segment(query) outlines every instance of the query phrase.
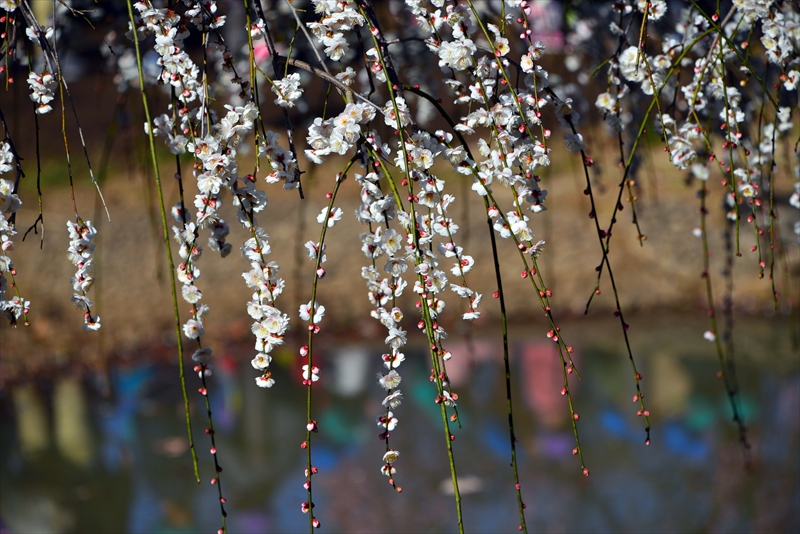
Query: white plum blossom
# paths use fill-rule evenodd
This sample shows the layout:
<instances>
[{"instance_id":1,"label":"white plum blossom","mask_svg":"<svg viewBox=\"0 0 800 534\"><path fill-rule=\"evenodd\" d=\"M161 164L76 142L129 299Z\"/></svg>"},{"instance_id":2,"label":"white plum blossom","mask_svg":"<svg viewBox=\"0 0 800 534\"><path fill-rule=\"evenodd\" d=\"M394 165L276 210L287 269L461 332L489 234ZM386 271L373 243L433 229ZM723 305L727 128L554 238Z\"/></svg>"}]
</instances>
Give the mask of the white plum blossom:
<instances>
[{"instance_id":1,"label":"white plum blossom","mask_svg":"<svg viewBox=\"0 0 800 534\"><path fill-rule=\"evenodd\" d=\"M206 364L210 360L212 353L212 349L208 347L203 347L205 348L200 348L195 351L191 356L192 360L201 364Z\"/></svg>"},{"instance_id":2,"label":"white plum blossom","mask_svg":"<svg viewBox=\"0 0 800 534\"><path fill-rule=\"evenodd\" d=\"M302 96L303 90L300 85L300 75L297 73L293 73L280 80L275 80L272 90L278 97L274 102L281 107L289 108L294 107L295 101Z\"/></svg>"},{"instance_id":3,"label":"white plum blossom","mask_svg":"<svg viewBox=\"0 0 800 534\"><path fill-rule=\"evenodd\" d=\"M202 322L198 320L194 319L189 319L183 326L183 331L185 336L191 339L196 339L204 334L204 328Z\"/></svg>"},{"instance_id":4,"label":"white plum blossom","mask_svg":"<svg viewBox=\"0 0 800 534\"><path fill-rule=\"evenodd\" d=\"M390 432L394 431L397 426L399 421L391 410L387 410L386 415L379 416L377 420L377 425L385 429Z\"/></svg>"},{"instance_id":5,"label":"white plum blossom","mask_svg":"<svg viewBox=\"0 0 800 534\"><path fill-rule=\"evenodd\" d=\"M261 388L270 388L274 385L275 381L271 376L266 376L270 374L268 372L267 375L255 377L256 385Z\"/></svg>"},{"instance_id":6,"label":"white plum blossom","mask_svg":"<svg viewBox=\"0 0 800 534\"><path fill-rule=\"evenodd\" d=\"M309 258L313 260L316 260L319 254L320 246L312 241L305 242L306 253ZM325 251L327 245L322 245L322 254L320 259L320 263L324 263L328 260Z\"/></svg>"},{"instance_id":7,"label":"white plum blossom","mask_svg":"<svg viewBox=\"0 0 800 534\"><path fill-rule=\"evenodd\" d=\"M394 390L392 393L385 397L385 398L382 402L383 406L389 407L393 410L401 405L403 396L400 390Z\"/></svg>"},{"instance_id":8,"label":"white plum blossom","mask_svg":"<svg viewBox=\"0 0 800 534\"><path fill-rule=\"evenodd\" d=\"M386 375L378 374L378 379L380 384L384 389L389 390L395 389L401 381L401 377L396 370L391 370Z\"/></svg>"},{"instance_id":9,"label":"white plum blossom","mask_svg":"<svg viewBox=\"0 0 800 534\"><path fill-rule=\"evenodd\" d=\"M574 134L568 133L564 135L564 143L566 148L571 152L579 152L584 149L583 137L580 133Z\"/></svg>"},{"instance_id":10,"label":"white plum blossom","mask_svg":"<svg viewBox=\"0 0 800 534\"><path fill-rule=\"evenodd\" d=\"M323 208L322 212L317 216L317 222L321 224L326 224L329 228L334 226L334 224L342 218L343 213L341 208L336 207L332 207L329 212L328 208Z\"/></svg>"},{"instance_id":11,"label":"white plum blossom","mask_svg":"<svg viewBox=\"0 0 800 534\"><path fill-rule=\"evenodd\" d=\"M31 70L28 76L28 82L31 92L30 97L37 105L36 114L46 114L53 110L50 104L54 98L54 94L51 87L55 82L54 76L46 71L39 74Z\"/></svg>"},{"instance_id":12,"label":"white plum blossom","mask_svg":"<svg viewBox=\"0 0 800 534\"><path fill-rule=\"evenodd\" d=\"M465 70L472 65L473 57L477 50L475 44L469 38L451 42L443 42L438 49L439 61L439 66L445 68L451 68L457 71Z\"/></svg>"},{"instance_id":13,"label":"white plum blossom","mask_svg":"<svg viewBox=\"0 0 800 534\"><path fill-rule=\"evenodd\" d=\"M22 0L0 0L0 9L2 9L9 13L13 13L20 4Z\"/></svg>"},{"instance_id":14,"label":"white plum blossom","mask_svg":"<svg viewBox=\"0 0 800 534\"><path fill-rule=\"evenodd\" d=\"M303 365L302 367L303 371L302 375L304 380L309 381L315 382L319 380L319 368L315 366L311 366L310 370L308 365Z\"/></svg>"},{"instance_id":15,"label":"white plum blossom","mask_svg":"<svg viewBox=\"0 0 800 534\"><path fill-rule=\"evenodd\" d=\"M386 125L395 128L399 128L407 126L410 122L410 112L408 107L404 98L400 97L396 97L394 105L392 101L388 101L384 107L383 110ZM397 108L395 111L395 103Z\"/></svg>"},{"instance_id":16,"label":"white plum blossom","mask_svg":"<svg viewBox=\"0 0 800 534\"><path fill-rule=\"evenodd\" d=\"M609 92L604 92L597 96L595 105L600 109L604 111L609 112L613 111L616 104L616 100Z\"/></svg>"},{"instance_id":17,"label":"white plum blossom","mask_svg":"<svg viewBox=\"0 0 800 534\"><path fill-rule=\"evenodd\" d=\"M300 306L299 313L300 318L305 321L308 321L313 324L318 324L322 319L325 313L325 307L316 302L313 303L313 308L314 310L313 319L311 314L312 302L307 303Z\"/></svg>"}]
</instances>

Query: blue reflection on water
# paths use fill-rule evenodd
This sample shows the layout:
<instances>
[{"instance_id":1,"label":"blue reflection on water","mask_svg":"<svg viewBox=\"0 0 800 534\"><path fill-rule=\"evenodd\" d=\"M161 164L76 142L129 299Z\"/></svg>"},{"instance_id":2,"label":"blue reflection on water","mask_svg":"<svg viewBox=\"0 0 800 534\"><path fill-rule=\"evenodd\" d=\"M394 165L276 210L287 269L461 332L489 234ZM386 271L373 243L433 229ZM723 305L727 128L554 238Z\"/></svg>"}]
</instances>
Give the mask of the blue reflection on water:
<instances>
[{"instance_id":1,"label":"blue reflection on water","mask_svg":"<svg viewBox=\"0 0 800 534\"><path fill-rule=\"evenodd\" d=\"M644 447L643 420L635 415L625 374L609 379L620 359L584 343L581 350L583 380L574 400L581 414L581 442L592 477L582 477L572 450L575 444L560 388L557 355L549 345L518 345L512 355L514 401L518 460L530 531L601 532L617 531L796 530L800 528L800 375L744 367L741 404L751 430L755 470L746 474L727 402L711 363L672 351L671 376L693 376L687 384L668 383L659 390L657 374L648 374L654 425L652 446ZM195 484L188 453L175 368L154 363L114 367L111 374L113 398L102 398L87 380L83 389L89 421L69 421L71 410L51 410L56 403L77 401L59 398L58 387L3 392L0 479L0 520L8 532L26 533L36 526L51 532L125 531L138 533L215 531L221 521L209 458L203 408L196 395L196 376L188 375L202 483ZM453 531L455 522L439 406L435 404L426 353L410 348L403 377L404 404L395 411L401 423L391 436L391 446L401 451L397 479L405 492L396 495L379 471L384 444L375 423L383 393L371 380L380 369L380 348L366 344L329 354L323 372L335 368L340 384L315 390L315 408L321 431L314 437L315 511L327 531L368 532ZM304 455L299 445L304 435L305 393L282 368L275 371L279 383L269 393L254 389L248 364L226 356L215 365L209 386L223 472L221 477L229 511L229 532L305 532L309 517L302 514ZM511 471L503 367L491 342L478 340L473 353L465 342L457 374L462 428L452 430L468 532L517 532L518 519ZM65 444L53 429L81 424L95 434L96 454L87 466L74 465L59 452ZM356 365L364 385L346 379L348 365ZM654 367L653 360L643 359L642 368Z\"/></svg>"}]
</instances>

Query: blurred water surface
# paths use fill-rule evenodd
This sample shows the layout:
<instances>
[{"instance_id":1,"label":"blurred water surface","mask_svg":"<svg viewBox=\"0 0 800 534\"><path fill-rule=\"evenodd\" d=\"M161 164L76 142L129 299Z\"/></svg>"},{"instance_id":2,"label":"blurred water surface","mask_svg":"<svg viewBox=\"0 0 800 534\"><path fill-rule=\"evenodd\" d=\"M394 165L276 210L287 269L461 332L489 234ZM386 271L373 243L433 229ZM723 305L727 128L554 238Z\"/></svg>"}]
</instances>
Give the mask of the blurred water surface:
<instances>
[{"instance_id":1,"label":"blurred water surface","mask_svg":"<svg viewBox=\"0 0 800 534\"><path fill-rule=\"evenodd\" d=\"M800 372L787 318L740 320L734 333L742 404L752 443L752 469L747 472L711 344L701 339L705 324L700 317L635 319L631 334L653 418L652 445L644 446L644 422L636 416L631 368L614 322L564 323L584 381L573 383L581 439L591 476L582 477L576 457L556 352L538 327L512 329L512 375L520 473L529 529L533 532L731 532L800 531ZM188 452L176 367L157 362L145 352L111 363L109 389L100 373L65 369L2 389L0 448L0 529L12 533L109 532L154 533L213 532L221 525L204 418L196 374L187 374L203 483L195 484ZM381 341L320 338L322 380L315 388L315 412L321 432L313 440L316 514L327 532L455 532L454 503L439 413L424 347L411 345L403 369L403 404L394 412L400 423L392 435L392 447L401 451L396 478L404 493L396 494L379 472L384 445L375 422L383 395L374 378L381 369ZM249 343L219 348L209 383L230 533L306 532L307 516L301 514L305 461L299 446L305 434L305 390L299 385L301 360L292 353L275 359L277 386L267 391L255 388ZM455 449L467 532L516 532L519 523L510 460L501 344L498 334L479 330L451 336L447 346L455 355L447 367L458 398L463 429L455 429Z\"/></svg>"}]
</instances>

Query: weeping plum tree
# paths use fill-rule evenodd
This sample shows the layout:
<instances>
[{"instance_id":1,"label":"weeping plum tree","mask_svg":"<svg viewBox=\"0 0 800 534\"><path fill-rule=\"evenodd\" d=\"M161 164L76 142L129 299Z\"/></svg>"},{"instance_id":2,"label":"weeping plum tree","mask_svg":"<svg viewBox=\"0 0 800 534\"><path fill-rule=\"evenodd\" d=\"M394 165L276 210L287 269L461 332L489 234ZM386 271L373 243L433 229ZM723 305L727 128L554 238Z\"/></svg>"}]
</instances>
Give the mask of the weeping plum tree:
<instances>
[{"instance_id":1,"label":"weeping plum tree","mask_svg":"<svg viewBox=\"0 0 800 534\"><path fill-rule=\"evenodd\" d=\"M0 0L4 85L14 83L11 72L26 72L32 106L24 124L38 129L38 116L60 112L63 131L68 123L78 126L82 147L70 146L63 134L69 183L73 188L72 155L81 152L102 201L61 59L74 40L63 30L101 19L112 26L102 43L119 92L141 97L146 137L160 205L189 442L198 478L183 361L189 354L199 376L221 512L221 532L226 532L226 509L206 379L214 348L204 342L206 313L199 267L204 247L224 258L235 249L219 209L224 201L235 206L243 282L253 295L244 305L253 322L255 385L269 395L275 381L270 368L273 349L287 343L290 325L306 333L304 345L296 347L307 397L304 441L306 500L300 504L311 531L321 526L313 502L314 435L321 431L311 407L319 372L314 339L325 323L326 305L318 297L328 253L339 254L328 233L345 214L336 202L342 183L351 176L362 192L355 217L361 225L362 275L373 318L385 328L384 372L378 378L386 399L375 407L385 451L375 462L398 493L403 456L391 445L403 399L401 371L409 336L420 336L428 348L432 381L452 478L458 530L464 530L451 425L460 425L457 394L448 379L449 344L440 317L447 312L470 322L481 316L484 298L469 285L474 260L460 238L455 189L479 196L483 211L468 215L486 222L496 286L491 306L499 307L498 332L502 333L511 467L521 530L527 531L516 458L506 310L501 265L513 264L530 286L531 307L543 310L561 365L565 415L574 431L576 466L588 477L578 431L580 418L570 388L580 376L539 261L545 246L530 230L548 203L544 173L556 153L580 166L599 261L596 283L586 294L600 294L601 282L610 286L630 365L630 388L647 445L650 441L650 419L609 254L620 211L628 203L640 245L646 241L636 215L635 171L647 129L655 131L676 173L698 186L699 237L709 321L705 337L712 345L744 451L749 447L730 350L722 344L712 288L706 220L718 197L733 229L729 248L739 257L741 231L754 234L753 260L777 308L781 298L775 274L786 267L789 242L778 233L777 181L793 182L789 204L800 210L800 170L797 140L797 86L800 81L800 10L795 2L776 0L668 3L663 0L636 0L570 5L565 20L567 68L577 74L577 84L547 72L546 46L537 38L533 1L410 0L385 3L368 0L245 0L240 4L210 0L147 0L85 11L59 0L47 21L25 0ZM35 321L36 304L26 300L25 266L15 267L12 254L19 231L45 229L39 188L39 216L34 222L17 220L22 201L18 188L26 172L1 109L3 134L0 150L0 308L11 325ZM303 173L334 158L347 163L331 175L327 206L318 214L319 237L304 244L271 242L267 188L297 189L297 202L304 202ZM91 299L95 275L96 226L83 217L73 191L67 257L77 270L69 282L86 330L100 330L102 321ZM289 311L281 298L287 286L270 254L272 247L303 247L314 264L313 277L303 289L309 302ZM604 158L620 167L614 207L610 219L601 221L589 168ZM618 154L602 154L584 139L580 107L592 102L619 148ZM173 155L180 196L174 206L165 205L158 143ZM308 106L307 89L324 91L324 106ZM284 126L279 132L267 129L266 116L282 115ZM403 293L414 293L416 308L400 309ZM403 319L418 326L417 334L405 331ZM192 159L190 171L181 168L181 155ZM190 315L180 314L181 299L190 305ZM795 156L778 157L781 145ZM567 151L551 152L553 144L563 144ZM155 94L166 105L150 106Z\"/></svg>"}]
</instances>

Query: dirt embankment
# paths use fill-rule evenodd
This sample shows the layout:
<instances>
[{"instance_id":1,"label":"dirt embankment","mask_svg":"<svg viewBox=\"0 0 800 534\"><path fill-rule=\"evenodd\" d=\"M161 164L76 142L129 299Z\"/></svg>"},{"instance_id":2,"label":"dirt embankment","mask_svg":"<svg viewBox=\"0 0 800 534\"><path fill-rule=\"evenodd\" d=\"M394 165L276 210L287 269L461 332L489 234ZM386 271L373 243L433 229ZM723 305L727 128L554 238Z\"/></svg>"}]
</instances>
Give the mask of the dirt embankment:
<instances>
[{"instance_id":1,"label":"dirt embankment","mask_svg":"<svg viewBox=\"0 0 800 534\"><path fill-rule=\"evenodd\" d=\"M20 293L31 302L31 327L13 330L0 324L0 352L3 360L46 354L53 358L97 353L98 335L105 350L117 350L174 336L169 283L153 181L130 166L131 158L120 152L111 163L115 173L103 188L112 220L101 217L94 191L83 184L76 193L81 216L97 223L97 285L90 294L104 325L99 333L83 333L81 312L70 305L72 266L66 258L68 239L65 225L73 216L68 188L51 184L44 191L45 238L40 251L39 236L32 233L12 251ZM627 203L613 231L610 258L623 310L630 315L640 310L673 311L702 308L707 305L701 240L691 233L700 223L697 183L687 188L682 176L657 153L640 179L642 187L636 206L640 226L647 239L640 247ZM555 316L581 315L594 286L602 255L594 228L581 168L562 165L543 179L549 210L531 216L531 226L537 238L548 242L538 264L552 292ZM316 218L328 201L338 163L308 169L304 176L306 200L301 201L297 192L261 184L269 194L269 206L258 218L270 235L271 259L277 262L288 285L278 304L295 320L298 306L310 298L313 263L305 256L304 241L320 239ZM328 309L326 323L359 335L372 334L370 308L360 270L369 261L360 251L359 233L366 230L351 217L359 201L357 184L350 178L335 203L346 215L328 232L326 274L319 287L318 299ZM234 252L224 260L207 248L198 264L202 274L197 282L211 310L205 323L210 338L247 338L250 321L244 306L250 295L240 275L248 266L237 249L246 237L228 204L222 212L231 225ZM457 202L451 209L460 228L455 238L477 262L468 277L469 285L485 295L479 327L497 319L499 310L491 295L497 289L483 204L460 175L442 174ZM734 306L743 313L760 313L773 307L769 280L759 280L752 226L742 223L740 238L742 257L733 259ZM529 281L520 278L521 264L512 243L500 239L502 269L510 321L525 321L542 315ZM724 234L727 223L718 208L723 192L717 180L713 182L708 219L712 283L716 305L721 309L725 292L726 252ZM799 266L797 247L791 243L791 209L781 210L780 232L788 241L789 261L776 264L776 284L785 295L787 279L797 289ZM601 227L608 224L617 194L618 170L608 168L595 184ZM23 233L38 215L35 189L29 184L23 188L23 206L18 215L18 226ZM590 314L610 314L616 308L608 277L604 271L600 295L594 298ZM452 328L464 304L454 295L448 295L442 323ZM177 200L177 185L165 163L166 190L169 206ZM413 309L410 293L402 304L405 310ZM498 197L508 205L508 196L498 190ZM449 273L449 259L441 265Z\"/></svg>"},{"instance_id":2,"label":"dirt embankment","mask_svg":"<svg viewBox=\"0 0 800 534\"><path fill-rule=\"evenodd\" d=\"M56 359L125 350L175 338L170 289L154 183L147 170L149 159L139 125L144 121L134 101L118 101L112 86L102 77L92 78L93 90L74 90L80 115L96 174L109 169L103 188L112 220L107 221L90 184L75 125L67 124L80 216L97 224L97 284L90 294L104 325L98 333L83 332L81 312L70 305L72 266L66 258L68 239L65 222L74 219L58 115L40 116L39 133L43 156L41 177L46 232L41 250L39 236L31 232L10 254L16 266L19 292L31 302L30 327L13 330L0 321L0 360ZM684 174L672 167L658 145L652 148L638 173L636 211L646 242L640 247L627 199L612 234L610 259L624 312L631 315L640 310L663 312L707 308L701 241L691 233L700 223L697 182L687 187ZM593 290L602 254L595 230L580 161L553 139L552 166L542 176L549 210L530 215L532 231L547 243L538 264L548 288L554 291L553 310L557 318L581 315ZM293 318L293 336L302 333L296 322L298 306L310 299L313 264L305 255L304 242L319 239L317 217L344 161L331 161L322 166L311 166L301 157L306 200L300 201L297 190L287 191L259 182L270 197L268 208L257 217L270 235L271 259L277 262L288 285L278 305ZM318 298L327 309L326 324L353 335L379 335L359 270L369 262L360 250L359 234L367 229L351 216L359 203L359 190L351 175L336 201L346 215L328 232L326 274L319 287ZM228 198L222 214L231 225L234 252L224 260L207 248L198 265L202 273L198 284L211 311L206 320L207 336L221 339L248 339L250 320L244 305L251 296L240 275L249 266L237 250L247 236L236 221ZM500 308L491 296L497 288L483 203L470 189L471 181L442 167L440 174L457 200L450 210L461 230L453 237L476 261L467 283L485 296L477 328L497 320ZM21 186L23 205L16 219L22 234L37 219L35 129L25 118L29 101L22 84L13 91L0 93L0 100L28 173ZM606 229L617 197L621 172L616 166L617 142L602 128L586 130L588 153L598 163L591 169L600 225ZM740 242L743 257L734 260L734 305L741 313L758 314L773 308L770 281L758 279L752 226L742 223ZM510 321L522 323L543 317L529 280L522 280L518 254L510 241L500 240L501 266ZM800 255L790 230L797 213L786 205L791 185L782 160L776 190L779 209L779 228L790 255L776 265L776 284L786 296L788 279L796 292L800 275ZM722 307L725 290L726 249L724 236L727 224L720 208L724 191L712 174L708 216L712 283L717 307ZM590 315L610 315L616 308L609 280L604 268L600 295L593 299ZM168 207L177 201L174 160L159 147ZM439 320L448 328L457 330L467 328L458 318L465 303L448 291L447 308ZM401 303L410 329L416 322L410 290ZM509 210L510 196L498 187L495 192L504 210ZM154 94L153 109L165 109L163 95ZM440 266L449 274L449 259ZM243 174L250 165L239 162ZM184 319L188 308L181 302ZM189 184L189 203L194 194Z\"/></svg>"}]
</instances>

